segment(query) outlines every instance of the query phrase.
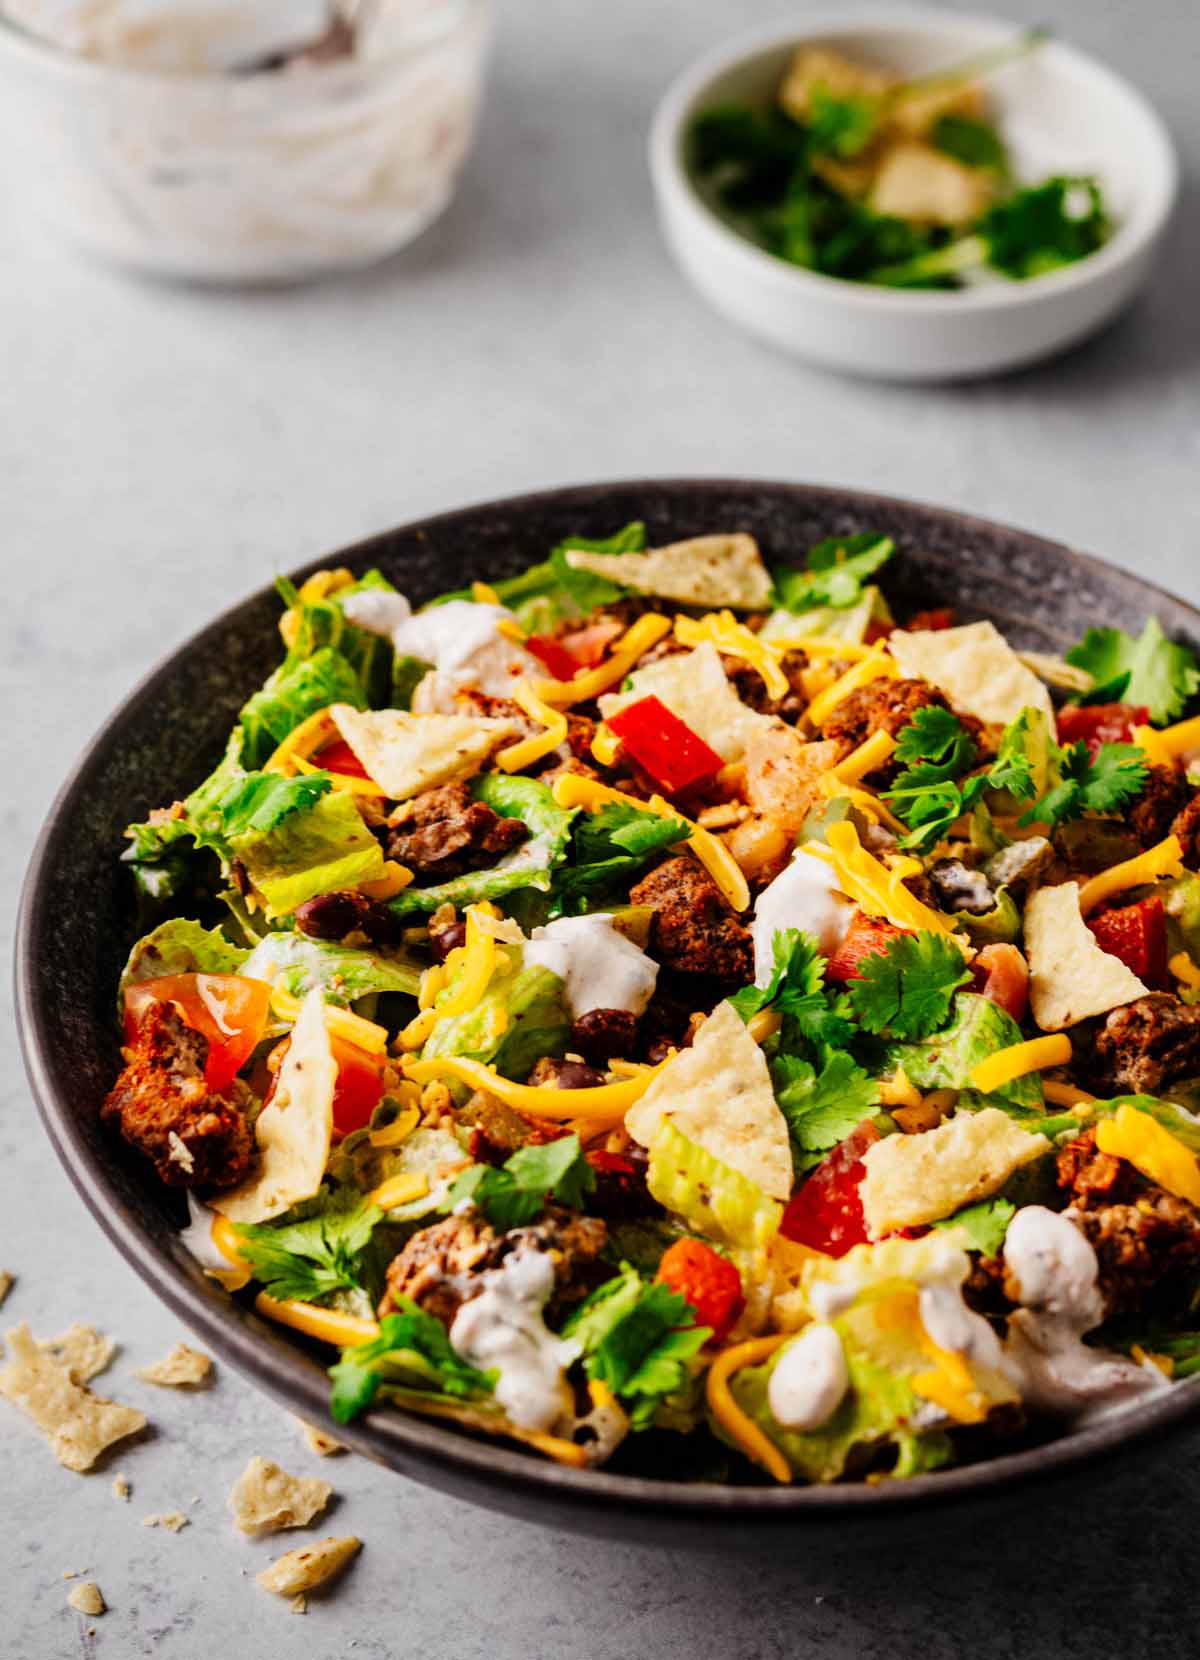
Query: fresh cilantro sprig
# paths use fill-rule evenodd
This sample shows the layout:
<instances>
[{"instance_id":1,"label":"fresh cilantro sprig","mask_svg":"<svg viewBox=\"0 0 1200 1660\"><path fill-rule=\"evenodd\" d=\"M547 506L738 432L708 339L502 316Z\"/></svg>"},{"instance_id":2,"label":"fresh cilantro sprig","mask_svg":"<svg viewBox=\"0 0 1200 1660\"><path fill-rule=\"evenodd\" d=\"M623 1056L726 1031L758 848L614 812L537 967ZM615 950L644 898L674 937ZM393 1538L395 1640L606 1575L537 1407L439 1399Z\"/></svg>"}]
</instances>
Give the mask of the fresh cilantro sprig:
<instances>
[{"instance_id":1,"label":"fresh cilantro sprig","mask_svg":"<svg viewBox=\"0 0 1200 1660\"><path fill-rule=\"evenodd\" d=\"M894 539L872 532L842 537L826 538L809 549L806 558L807 570L799 570L789 567L776 567L772 572L777 605L798 614L824 605L840 609L853 605L861 595L863 583L887 561L895 550Z\"/></svg>"},{"instance_id":2,"label":"fresh cilantro sprig","mask_svg":"<svg viewBox=\"0 0 1200 1660\"><path fill-rule=\"evenodd\" d=\"M383 1316L378 1337L371 1342L346 1349L340 1362L329 1369L333 1385L329 1410L337 1423L347 1424L369 1407L389 1374L454 1399L470 1399L491 1393L497 1375L493 1372L482 1372L462 1361L452 1346L443 1323L408 1299L399 1299L400 1312Z\"/></svg>"},{"instance_id":3,"label":"fresh cilantro sprig","mask_svg":"<svg viewBox=\"0 0 1200 1660\"><path fill-rule=\"evenodd\" d=\"M1136 639L1116 627L1090 628L1081 642L1066 653L1067 662L1090 673L1097 684L1087 698L1092 702L1124 701L1133 706L1147 708L1152 721L1161 724L1179 717L1187 701L1200 690L1200 663L1190 649L1169 640L1157 618L1151 616Z\"/></svg>"},{"instance_id":4,"label":"fresh cilantro sprig","mask_svg":"<svg viewBox=\"0 0 1200 1660\"><path fill-rule=\"evenodd\" d=\"M793 1055L779 1054L771 1064L772 1081L778 1104L788 1125L795 1168L800 1171L818 1161L819 1157L847 1137L878 1105L877 1083L844 1051L829 1053L820 1068Z\"/></svg>"},{"instance_id":5,"label":"fresh cilantro sprig","mask_svg":"<svg viewBox=\"0 0 1200 1660\"><path fill-rule=\"evenodd\" d=\"M741 1018L747 1022L762 1009L771 1009L782 1017L780 1048L791 1053L808 1045L817 1048L843 1048L853 1035L846 996L831 992L825 981L826 963L813 936L797 929L777 930L773 942L773 971L766 987L747 986L728 999Z\"/></svg>"},{"instance_id":6,"label":"fresh cilantro sprig","mask_svg":"<svg viewBox=\"0 0 1200 1660\"><path fill-rule=\"evenodd\" d=\"M549 1198L571 1208L580 1208L586 1196L595 1186L595 1173L584 1155L577 1135L569 1135L541 1145L528 1145L519 1149L500 1168L476 1163L461 1173L451 1188L443 1207L446 1212L467 1199L501 1232L526 1225L540 1214Z\"/></svg>"},{"instance_id":7,"label":"fresh cilantro sprig","mask_svg":"<svg viewBox=\"0 0 1200 1660\"><path fill-rule=\"evenodd\" d=\"M927 851L947 835L958 817L972 809L987 790L1005 790L1021 801L1036 795L1032 766L1025 746L1029 733L1029 711L1024 711L1003 733L995 762L986 770L965 776L977 760L977 746L956 715L936 705L919 709L898 736L895 757L904 767L884 796L911 831L899 844L906 849Z\"/></svg>"},{"instance_id":8,"label":"fresh cilantro sprig","mask_svg":"<svg viewBox=\"0 0 1200 1660\"><path fill-rule=\"evenodd\" d=\"M276 1299L320 1302L339 1291L365 1290L362 1266L375 1226L383 1219L383 1210L364 1202L357 1193L341 1190L325 1195L321 1210L303 1220L280 1224L235 1224L239 1252L267 1293Z\"/></svg>"},{"instance_id":9,"label":"fresh cilantro sprig","mask_svg":"<svg viewBox=\"0 0 1200 1660\"><path fill-rule=\"evenodd\" d=\"M569 1320L562 1333L580 1344L584 1369L589 1378L606 1385L624 1406L634 1430L650 1428L661 1399L682 1389L689 1378L688 1364L712 1335L711 1328L695 1325L695 1311L685 1298L661 1283L645 1284L634 1268L622 1263L621 1273L594 1292Z\"/></svg>"},{"instance_id":10,"label":"fresh cilantro sprig","mask_svg":"<svg viewBox=\"0 0 1200 1660\"><path fill-rule=\"evenodd\" d=\"M1135 799L1143 791L1147 777L1146 753L1138 746L1125 743L1101 744L1093 757L1084 739L1056 751L1061 781L1022 815L1021 824L1041 823L1055 825L1080 817L1086 812L1102 814L1115 812Z\"/></svg>"},{"instance_id":11,"label":"fresh cilantro sprig","mask_svg":"<svg viewBox=\"0 0 1200 1660\"><path fill-rule=\"evenodd\" d=\"M966 1235L969 1249L977 1251L985 1258L992 1258L998 1255L1004 1241L1008 1226L1016 1212L1017 1206L1007 1199L996 1197L967 1206L951 1216L934 1223L934 1227L944 1229L961 1228Z\"/></svg>"},{"instance_id":12,"label":"fresh cilantro sprig","mask_svg":"<svg viewBox=\"0 0 1200 1660\"><path fill-rule=\"evenodd\" d=\"M938 1030L950 1018L955 992L971 978L961 950L952 940L927 930L895 938L885 951L863 959L849 988L849 1000L862 1029L877 1035L886 1033L901 1040L919 1040Z\"/></svg>"}]
</instances>

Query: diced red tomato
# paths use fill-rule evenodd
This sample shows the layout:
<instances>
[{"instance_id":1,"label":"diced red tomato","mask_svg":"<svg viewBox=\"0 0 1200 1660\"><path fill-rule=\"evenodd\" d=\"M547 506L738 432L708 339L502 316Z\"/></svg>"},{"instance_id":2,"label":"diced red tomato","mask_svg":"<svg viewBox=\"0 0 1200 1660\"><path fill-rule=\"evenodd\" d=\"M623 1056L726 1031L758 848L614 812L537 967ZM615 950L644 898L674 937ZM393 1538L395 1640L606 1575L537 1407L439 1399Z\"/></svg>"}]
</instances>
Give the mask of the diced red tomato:
<instances>
[{"instance_id":1,"label":"diced red tomato","mask_svg":"<svg viewBox=\"0 0 1200 1660\"><path fill-rule=\"evenodd\" d=\"M722 1340L736 1321L744 1306L741 1278L738 1270L729 1260L700 1240L685 1237L673 1243L664 1254L659 1265L657 1279L674 1291L684 1296L695 1311L697 1325L712 1327L714 1341Z\"/></svg>"},{"instance_id":2,"label":"diced red tomato","mask_svg":"<svg viewBox=\"0 0 1200 1660\"><path fill-rule=\"evenodd\" d=\"M635 1172L635 1166L632 1160L622 1154L609 1152L603 1149L595 1149L586 1151L585 1158L595 1171L618 1176L632 1176Z\"/></svg>"},{"instance_id":3,"label":"diced red tomato","mask_svg":"<svg viewBox=\"0 0 1200 1660\"><path fill-rule=\"evenodd\" d=\"M940 631L954 627L955 613L953 608L945 607L922 610L915 614L905 626L908 631Z\"/></svg>"},{"instance_id":4,"label":"diced red tomato","mask_svg":"<svg viewBox=\"0 0 1200 1660\"><path fill-rule=\"evenodd\" d=\"M338 1066L332 1110L335 1133L345 1136L366 1126L383 1095L384 1090L381 1066L377 1059L359 1047L331 1034L331 1049Z\"/></svg>"},{"instance_id":5,"label":"diced red tomato","mask_svg":"<svg viewBox=\"0 0 1200 1660\"><path fill-rule=\"evenodd\" d=\"M1059 741L1064 744L1084 740L1093 756L1103 743L1131 742L1135 727L1147 723L1150 711L1145 707L1112 703L1096 705L1068 704L1058 711L1057 730Z\"/></svg>"},{"instance_id":6,"label":"diced red tomato","mask_svg":"<svg viewBox=\"0 0 1200 1660\"><path fill-rule=\"evenodd\" d=\"M785 1208L780 1230L783 1237L834 1257L842 1257L854 1246L868 1241L859 1188L866 1172L863 1158L870 1146L880 1139L879 1131L868 1121L864 1121L811 1171Z\"/></svg>"},{"instance_id":7,"label":"diced red tomato","mask_svg":"<svg viewBox=\"0 0 1200 1660\"><path fill-rule=\"evenodd\" d=\"M1017 947L1009 943L993 943L982 948L971 965L972 989L995 1003L1019 1023L1023 1019L1027 1009L1029 973L1026 959Z\"/></svg>"},{"instance_id":8,"label":"diced red tomato","mask_svg":"<svg viewBox=\"0 0 1200 1660\"><path fill-rule=\"evenodd\" d=\"M313 759L313 764L330 772L366 779L368 775L360 760L348 743L339 739L326 744Z\"/></svg>"},{"instance_id":9,"label":"diced red tomato","mask_svg":"<svg viewBox=\"0 0 1200 1660\"><path fill-rule=\"evenodd\" d=\"M678 793L714 776L724 764L720 755L653 695L630 704L608 719L608 726L620 739L623 747L637 764L668 794Z\"/></svg>"},{"instance_id":10,"label":"diced red tomato","mask_svg":"<svg viewBox=\"0 0 1200 1660\"><path fill-rule=\"evenodd\" d=\"M533 635L524 640L525 649L540 662L559 681L570 681L583 665L580 660L558 640L545 636Z\"/></svg>"},{"instance_id":11,"label":"diced red tomato","mask_svg":"<svg viewBox=\"0 0 1200 1660\"><path fill-rule=\"evenodd\" d=\"M1119 959L1149 987L1160 989L1168 987L1168 944L1165 909L1159 896L1152 896L1130 905L1100 911L1087 918L1088 926L1102 949Z\"/></svg>"},{"instance_id":12,"label":"diced red tomato","mask_svg":"<svg viewBox=\"0 0 1200 1660\"><path fill-rule=\"evenodd\" d=\"M127 1038L131 1041L149 1004L168 1001L176 1008L185 1024L205 1037L209 1045L205 1069L205 1081L214 1092L226 1089L260 1042L267 1023L272 988L268 983L235 975L199 974L193 973L158 978L130 987L125 996L124 1021Z\"/></svg>"},{"instance_id":13,"label":"diced red tomato","mask_svg":"<svg viewBox=\"0 0 1200 1660\"><path fill-rule=\"evenodd\" d=\"M842 983L852 979L860 978L859 967L864 958L885 952L894 940L906 931L883 919L869 916L860 910L856 912L843 939L828 963L826 975L830 981Z\"/></svg>"},{"instance_id":14,"label":"diced red tomato","mask_svg":"<svg viewBox=\"0 0 1200 1660\"><path fill-rule=\"evenodd\" d=\"M888 638L895 629L894 623L878 619L871 619L868 623L863 636L863 643L868 646L881 640Z\"/></svg>"}]
</instances>

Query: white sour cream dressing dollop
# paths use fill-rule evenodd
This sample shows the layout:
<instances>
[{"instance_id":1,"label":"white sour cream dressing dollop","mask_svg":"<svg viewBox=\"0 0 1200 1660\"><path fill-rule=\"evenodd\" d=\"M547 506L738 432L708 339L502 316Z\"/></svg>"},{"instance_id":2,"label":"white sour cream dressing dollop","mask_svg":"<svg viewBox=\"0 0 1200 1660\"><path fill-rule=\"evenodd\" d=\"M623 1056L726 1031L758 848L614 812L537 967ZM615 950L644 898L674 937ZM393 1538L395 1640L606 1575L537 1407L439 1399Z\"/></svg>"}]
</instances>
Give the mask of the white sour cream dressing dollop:
<instances>
[{"instance_id":1,"label":"white sour cream dressing dollop","mask_svg":"<svg viewBox=\"0 0 1200 1660\"><path fill-rule=\"evenodd\" d=\"M1140 1365L1119 1355L1084 1344L1082 1335L1100 1322L1104 1303L1098 1288L1098 1263L1092 1246L1065 1213L1057 1213L1038 1205L1019 1209L1006 1232L1004 1260L1024 1306L1009 1318L1006 1353L1019 1372L1022 1399L1035 1408L1081 1421L1092 1421L1147 1393L1169 1387L1168 1380L1151 1364Z\"/></svg>"},{"instance_id":2,"label":"white sour cream dressing dollop","mask_svg":"<svg viewBox=\"0 0 1200 1660\"><path fill-rule=\"evenodd\" d=\"M849 1375L841 1337L831 1324L813 1323L806 1327L783 1350L768 1380L768 1402L772 1415L783 1428L799 1432L813 1431L825 1424L841 1403L849 1386Z\"/></svg>"},{"instance_id":3,"label":"white sour cream dressing dollop","mask_svg":"<svg viewBox=\"0 0 1200 1660\"><path fill-rule=\"evenodd\" d=\"M483 1290L461 1306L450 1329L450 1342L462 1359L481 1370L499 1372L494 1396L515 1426L543 1432L571 1410L570 1396L562 1372L578 1354L578 1344L556 1337L545 1325L541 1314L555 1284L554 1264L546 1253L522 1247L510 1255L501 1266L482 1275Z\"/></svg>"},{"instance_id":4,"label":"white sour cream dressing dollop","mask_svg":"<svg viewBox=\"0 0 1200 1660\"><path fill-rule=\"evenodd\" d=\"M396 652L432 664L432 671L417 685L412 708L419 713L458 713L455 692L471 689L492 697L510 698L521 676L543 677L544 667L522 647L498 632L497 623L512 619L512 613L503 606L463 600L454 600L396 620L389 633ZM360 614L352 599L347 602L347 615L357 621Z\"/></svg>"},{"instance_id":5,"label":"white sour cream dressing dollop","mask_svg":"<svg viewBox=\"0 0 1200 1660\"><path fill-rule=\"evenodd\" d=\"M658 966L648 955L616 929L610 913L594 913L586 916L560 918L534 930L524 953L524 964L538 964L557 974L564 982L566 1000L573 1020L594 1009L617 1009L641 1015L655 990Z\"/></svg>"},{"instance_id":6,"label":"white sour cream dressing dollop","mask_svg":"<svg viewBox=\"0 0 1200 1660\"><path fill-rule=\"evenodd\" d=\"M755 955L755 983L761 987L769 982L774 964L773 947L776 933L789 928L801 929L814 936L822 953L831 957L847 931L855 906L837 890L835 873L821 860L801 850L758 897L751 929Z\"/></svg>"}]
</instances>

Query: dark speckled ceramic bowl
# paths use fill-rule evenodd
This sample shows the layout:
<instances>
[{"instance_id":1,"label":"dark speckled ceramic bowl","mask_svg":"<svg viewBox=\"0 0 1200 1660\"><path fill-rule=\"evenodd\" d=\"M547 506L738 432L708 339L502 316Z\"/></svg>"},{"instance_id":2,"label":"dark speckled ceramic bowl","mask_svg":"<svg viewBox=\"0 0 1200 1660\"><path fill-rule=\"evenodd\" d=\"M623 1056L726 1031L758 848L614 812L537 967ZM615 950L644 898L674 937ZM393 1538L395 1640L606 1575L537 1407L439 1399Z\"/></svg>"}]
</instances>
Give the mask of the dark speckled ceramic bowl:
<instances>
[{"instance_id":1,"label":"dark speckled ceramic bowl","mask_svg":"<svg viewBox=\"0 0 1200 1660\"><path fill-rule=\"evenodd\" d=\"M217 1353L292 1410L318 1423L326 1418L325 1355L262 1319L209 1282L177 1241L178 1202L99 1128L97 1110L118 1065L113 1002L120 967L136 931L129 878L118 862L124 825L185 791L217 761L237 709L278 661L277 598L266 590L217 619L146 678L104 724L51 810L28 875L17 939L18 1017L28 1071L46 1129L74 1184L106 1232L158 1295ZM557 490L473 507L381 535L320 562L362 570L376 564L417 602L476 577L491 579L514 573L570 532L604 535L633 517L647 520L652 545L716 529L751 531L771 561L796 558L818 538L873 528L893 535L901 550L887 571L887 591L899 616L929 605L952 604L964 621L988 616L1021 647L1060 650L1097 621L1137 629L1154 612L1171 634L1200 642L1200 612L1144 582L1036 536L954 513L849 491L757 482L681 480L632 482ZM897 1484L794 1488L698 1485L573 1470L397 1412L376 1411L338 1435L355 1449L417 1480L531 1520L680 1545L733 1544L786 1530L802 1529L810 1549L831 1532L861 1536L904 1526L903 1513L953 1503L947 1522L959 1528L958 1507L1018 1503L1023 1519L1046 1513L1047 1492L1031 1504L1028 1483L1053 1481L1062 1502L1077 1511L1084 1487L1125 1464L1111 1455L1136 1446L1140 1464L1169 1454L1167 1433L1191 1419L1200 1405L1199 1376L1123 1416L1034 1448Z\"/></svg>"}]
</instances>

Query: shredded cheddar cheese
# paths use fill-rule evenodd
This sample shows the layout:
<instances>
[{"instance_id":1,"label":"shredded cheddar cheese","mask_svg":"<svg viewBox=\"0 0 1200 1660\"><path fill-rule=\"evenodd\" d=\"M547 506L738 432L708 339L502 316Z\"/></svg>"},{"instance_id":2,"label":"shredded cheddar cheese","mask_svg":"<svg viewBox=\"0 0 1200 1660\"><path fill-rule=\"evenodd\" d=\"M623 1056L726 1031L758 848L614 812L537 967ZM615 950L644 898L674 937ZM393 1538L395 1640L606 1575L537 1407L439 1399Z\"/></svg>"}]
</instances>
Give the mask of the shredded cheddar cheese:
<instances>
[{"instance_id":1,"label":"shredded cheddar cheese","mask_svg":"<svg viewBox=\"0 0 1200 1660\"><path fill-rule=\"evenodd\" d=\"M520 740L500 751L496 757L496 765L505 772L519 771L548 755L566 740L568 729L567 716L561 711L551 707L537 696L532 684L526 680L520 680L514 690L513 698L526 713L543 724L545 730Z\"/></svg>"},{"instance_id":2,"label":"shredded cheddar cheese","mask_svg":"<svg viewBox=\"0 0 1200 1660\"><path fill-rule=\"evenodd\" d=\"M822 636L808 636L788 639L775 638L770 642L774 648L783 653L794 651L803 652L811 658L842 659L852 662L862 661L872 656L877 648L853 640Z\"/></svg>"},{"instance_id":3,"label":"shredded cheddar cheese","mask_svg":"<svg viewBox=\"0 0 1200 1660\"><path fill-rule=\"evenodd\" d=\"M1200 970L1185 950L1170 956L1168 966L1175 979L1193 989L1200 988Z\"/></svg>"},{"instance_id":4,"label":"shredded cheddar cheese","mask_svg":"<svg viewBox=\"0 0 1200 1660\"><path fill-rule=\"evenodd\" d=\"M426 1172L418 1171L400 1174L387 1180L366 1196L366 1202L386 1211L394 1207L406 1204L423 1197L429 1192L429 1181Z\"/></svg>"},{"instance_id":5,"label":"shredded cheddar cheese","mask_svg":"<svg viewBox=\"0 0 1200 1660\"><path fill-rule=\"evenodd\" d=\"M354 774L330 771L329 776L332 781L332 787L350 794L376 799L386 799L386 793L383 788L369 779L360 777ZM305 774L314 774L322 770L312 762L297 754L290 756L290 764L295 771Z\"/></svg>"},{"instance_id":6,"label":"shredded cheddar cheese","mask_svg":"<svg viewBox=\"0 0 1200 1660\"><path fill-rule=\"evenodd\" d=\"M941 914L922 903L903 886L904 879L923 867L913 859L897 859L890 869L862 847L855 827L847 821L829 826L827 831L828 845L816 842L807 842L803 850L833 867L840 887L868 915L879 916L908 931L930 931L953 939L966 949Z\"/></svg>"},{"instance_id":7,"label":"shredded cheddar cheese","mask_svg":"<svg viewBox=\"0 0 1200 1660\"><path fill-rule=\"evenodd\" d=\"M638 1076L590 1088L568 1090L519 1084L500 1076L491 1066L462 1057L440 1056L422 1060L408 1059L403 1063L406 1076L422 1085L438 1078L451 1077L475 1089L491 1094L515 1109L528 1115L553 1120L613 1120L622 1116L644 1093L663 1065L646 1069Z\"/></svg>"},{"instance_id":8,"label":"shredded cheddar cheese","mask_svg":"<svg viewBox=\"0 0 1200 1660\"><path fill-rule=\"evenodd\" d=\"M983 1093L994 1093L1023 1075L1049 1067L1068 1064L1072 1058L1072 1045L1066 1034L1062 1032L1015 1044L989 1055L974 1068L970 1074L972 1086Z\"/></svg>"},{"instance_id":9,"label":"shredded cheddar cheese","mask_svg":"<svg viewBox=\"0 0 1200 1660\"><path fill-rule=\"evenodd\" d=\"M747 1031L756 1043L762 1043L781 1029L782 1018L776 1011L769 1009L760 1009L747 1023Z\"/></svg>"},{"instance_id":10,"label":"shredded cheddar cheese","mask_svg":"<svg viewBox=\"0 0 1200 1660\"><path fill-rule=\"evenodd\" d=\"M357 890L368 898L382 901L390 898L413 881L413 872L396 861L387 859L384 868L384 875L376 880L359 883Z\"/></svg>"},{"instance_id":11,"label":"shredded cheddar cheese","mask_svg":"<svg viewBox=\"0 0 1200 1660\"><path fill-rule=\"evenodd\" d=\"M688 845L703 865L733 909L742 912L750 906L750 894L746 879L726 845L711 833L680 813L661 796L652 796L649 801L643 801L591 779L573 774L562 774L552 786L555 802L562 808L583 807L591 811L614 801L665 817L674 818L689 828Z\"/></svg>"},{"instance_id":12,"label":"shredded cheddar cheese","mask_svg":"<svg viewBox=\"0 0 1200 1660\"><path fill-rule=\"evenodd\" d=\"M238 1237L233 1224L225 1216L214 1212L210 1230L210 1239L213 1246L231 1265L227 1272L208 1271L230 1292L242 1289L253 1276L252 1267L240 1254Z\"/></svg>"},{"instance_id":13,"label":"shredded cheddar cheese","mask_svg":"<svg viewBox=\"0 0 1200 1660\"><path fill-rule=\"evenodd\" d=\"M603 766L610 767L615 763L620 749L620 741L616 734L604 723L600 723L596 728L590 747L593 758Z\"/></svg>"},{"instance_id":14,"label":"shredded cheddar cheese","mask_svg":"<svg viewBox=\"0 0 1200 1660\"><path fill-rule=\"evenodd\" d=\"M498 961L496 939L483 925L479 906L468 906L465 915L465 943L449 954L444 965L439 990L461 969L461 976L450 997L443 1004L421 1001L421 1013L400 1032L397 1042L403 1049L412 1050L421 1048L439 1021L468 1011L475 1008L485 993ZM423 980L419 1000L427 995Z\"/></svg>"},{"instance_id":15,"label":"shredded cheddar cheese","mask_svg":"<svg viewBox=\"0 0 1200 1660\"><path fill-rule=\"evenodd\" d=\"M710 642L725 654L738 657L750 664L762 678L769 697L778 701L787 696L790 687L779 661L782 654L772 643L763 640L735 618L732 612L724 610L695 619L680 615L674 620L674 634L681 644L692 647Z\"/></svg>"},{"instance_id":16,"label":"shredded cheddar cheese","mask_svg":"<svg viewBox=\"0 0 1200 1660\"><path fill-rule=\"evenodd\" d=\"M379 1334L379 1326L374 1322L328 1308L293 1300L276 1300L263 1291L255 1298L255 1308L264 1317L339 1348L357 1346L374 1340Z\"/></svg>"},{"instance_id":17,"label":"shredded cheddar cheese","mask_svg":"<svg viewBox=\"0 0 1200 1660\"><path fill-rule=\"evenodd\" d=\"M1168 754L1174 759L1195 749L1200 749L1200 716L1195 716L1158 731L1155 736ZM1135 734L1135 741L1140 742L1141 738ZM1138 733L1145 729L1139 728Z\"/></svg>"},{"instance_id":18,"label":"shredded cheddar cheese","mask_svg":"<svg viewBox=\"0 0 1200 1660\"><path fill-rule=\"evenodd\" d=\"M1088 1106L1096 1100L1095 1096L1075 1085L1055 1080L1043 1080L1043 1094L1048 1103L1072 1108Z\"/></svg>"},{"instance_id":19,"label":"shredded cheddar cheese","mask_svg":"<svg viewBox=\"0 0 1200 1660\"><path fill-rule=\"evenodd\" d=\"M1181 843L1176 835L1169 835L1164 840L1140 855L1111 867L1086 882L1079 891L1079 906L1082 914L1086 915L1115 893L1168 876L1179 877L1184 874Z\"/></svg>"},{"instance_id":20,"label":"shredded cheddar cheese","mask_svg":"<svg viewBox=\"0 0 1200 1660\"><path fill-rule=\"evenodd\" d=\"M909 1381L915 1393L939 1406L959 1423L978 1423L987 1417L988 1403L976 1384L965 1358L955 1351L944 1349L933 1340L920 1316L919 1301L916 1291L905 1289L881 1299L876 1306L876 1318L883 1327L900 1333L935 1363L931 1368L912 1375Z\"/></svg>"},{"instance_id":21,"label":"shredded cheddar cheese","mask_svg":"<svg viewBox=\"0 0 1200 1660\"><path fill-rule=\"evenodd\" d=\"M843 700L853 692L880 678L898 676L898 666L881 645L873 648L813 701L807 711L808 718L814 726L821 726Z\"/></svg>"},{"instance_id":22,"label":"shredded cheddar cheese","mask_svg":"<svg viewBox=\"0 0 1200 1660\"><path fill-rule=\"evenodd\" d=\"M656 613L647 613L640 617L618 641L609 657L599 665L574 676L570 681L542 680L535 685L536 694L547 703L565 706L593 699L626 676L644 654L661 640L671 629L671 620Z\"/></svg>"},{"instance_id":23,"label":"shredded cheddar cheese","mask_svg":"<svg viewBox=\"0 0 1200 1660\"><path fill-rule=\"evenodd\" d=\"M326 1003L324 1009L326 1026L331 1034L371 1054L382 1054L386 1051L388 1036L386 1028L357 1015L348 1009ZM272 990L271 1007L280 1018L294 1023L300 1012L300 1002L280 986Z\"/></svg>"},{"instance_id":24,"label":"shredded cheddar cheese","mask_svg":"<svg viewBox=\"0 0 1200 1660\"><path fill-rule=\"evenodd\" d=\"M1175 759L1174 754L1165 740L1165 735L1144 724L1136 727L1133 732L1132 739L1133 743L1142 749L1151 764L1173 768Z\"/></svg>"},{"instance_id":25,"label":"shredded cheddar cheese","mask_svg":"<svg viewBox=\"0 0 1200 1660\"><path fill-rule=\"evenodd\" d=\"M471 590L472 600L479 604L500 605L501 601L495 589L490 585L480 580L476 580L471 583Z\"/></svg>"},{"instance_id":26,"label":"shredded cheddar cheese","mask_svg":"<svg viewBox=\"0 0 1200 1660\"><path fill-rule=\"evenodd\" d=\"M1154 1118L1125 1103L1112 1118L1104 1118L1096 1125L1096 1144L1100 1151L1127 1160L1150 1181L1194 1205L1200 1204L1200 1166L1195 1155L1175 1136Z\"/></svg>"},{"instance_id":27,"label":"shredded cheddar cheese","mask_svg":"<svg viewBox=\"0 0 1200 1660\"><path fill-rule=\"evenodd\" d=\"M820 776L818 783L821 793L829 800L846 799L873 823L882 823L898 835L908 834L908 827L902 823L883 801L866 790L844 782L836 772L829 772Z\"/></svg>"},{"instance_id":28,"label":"shredded cheddar cheese","mask_svg":"<svg viewBox=\"0 0 1200 1660\"><path fill-rule=\"evenodd\" d=\"M290 775L293 769L295 758L305 759L339 735L328 708L317 711L305 719L284 738L263 765L262 770Z\"/></svg>"},{"instance_id":29,"label":"shredded cheddar cheese","mask_svg":"<svg viewBox=\"0 0 1200 1660\"><path fill-rule=\"evenodd\" d=\"M383 1150L402 1145L416 1129L420 1121L420 1111L418 1102L410 1100L401 1113L390 1123L376 1130L371 1130L368 1137L369 1145L374 1149ZM406 1086L402 1085L398 1088L403 1091Z\"/></svg>"},{"instance_id":30,"label":"shredded cheddar cheese","mask_svg":"<svg viewBox=\"0 0 1200 1660\"><path fill-rule=\"evenodd\" d=\"M847 784L857 784L867 774L886 764L896 748L896 740L887 730L881 729L869 737L846 757L832 768L827 776Z\"/></svg>"},{"instance_id":31,"label":"shredded cheddar cheese","mask_svg":"<svg viewBox=\"0 0 1200 1660\"><path fill-rule=\"evenodd\" d=\"M898 1066L896 1071L891 1077L881 1079L878 1084L878 1095L881 1105L919 1108L923 1103L923 1095L910 1080L902 1065Z\"/></svg>"},{"instance_id":32,"label":"shredded cheddar cheese","mask_svg":"<svg viewBox=\"0 0 1200 1660\"><path fill-rule=\"evenodd\" d=\"M730 1376L744 1367L761 1363L788 1339L789 1334L778 1334L746 1341L726 1349L719 1354L708 1371L706 1382L707 1401L713 1416L732 1441L754 1462L760 1465L780 1484L789 1484L792 1478L789 1464L775 1444L739 1407L729 1386Z\"/></svg>"}]
</instances>

